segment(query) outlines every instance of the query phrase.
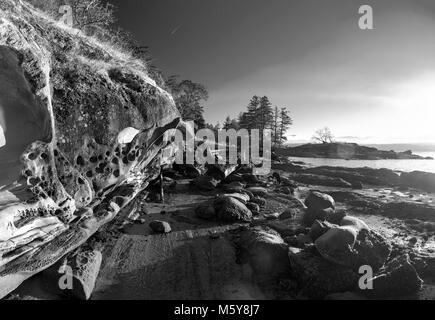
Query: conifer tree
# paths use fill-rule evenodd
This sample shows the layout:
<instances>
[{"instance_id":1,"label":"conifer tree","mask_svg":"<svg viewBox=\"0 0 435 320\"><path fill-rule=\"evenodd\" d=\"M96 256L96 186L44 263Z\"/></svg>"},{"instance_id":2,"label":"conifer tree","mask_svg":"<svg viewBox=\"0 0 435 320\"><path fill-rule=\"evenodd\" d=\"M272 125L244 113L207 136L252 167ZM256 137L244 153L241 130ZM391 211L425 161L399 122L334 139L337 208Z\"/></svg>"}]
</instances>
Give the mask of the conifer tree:
<instances>
[{"instance_id":1,"label":"conifer tree","mask_svg":"<svg viewBox=\"0 0 435 320\"><path fill-rule=\"evenodd\" d=\"M279 137L279 145L282 145L287 139L285 135L286 132L290 127L293 123L293 121L289 114L289 111L284 107L285 108L281 108L280 114L280 118Z\"/></svg>"}]
</instances>

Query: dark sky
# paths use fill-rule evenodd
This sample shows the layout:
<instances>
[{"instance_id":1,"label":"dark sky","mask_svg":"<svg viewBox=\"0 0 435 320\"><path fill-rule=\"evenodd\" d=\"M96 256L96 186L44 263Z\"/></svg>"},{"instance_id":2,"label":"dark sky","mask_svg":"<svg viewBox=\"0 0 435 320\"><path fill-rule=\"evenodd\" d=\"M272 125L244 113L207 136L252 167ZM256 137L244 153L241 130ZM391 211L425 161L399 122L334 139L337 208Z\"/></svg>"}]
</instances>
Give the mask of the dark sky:
<instances>
[{"instance_id":1,"label":"dark sky","mask_svg":"<svg viewBox=\"0 0 435 320\"><path fill-rule=\"evenodd\" d=\"M167 75L175 74L204 84L210 92L210 98L206 105L205 115L208 122L222 122L227 114L234 117L245 108L252 95L268 95L273 104L290 108L295 125L289 133L294 140L307 140L318 127L329 126L337 136L368 142L379 142L435 140L435 134L429 117L435 118L435 0L380 0L376 1L332 0L303 1L277 0L110 0L117 6L120 26L132 32L140 42L150 47L156 63ZM358 7L363 4L373 5L375 30L363 31L358 28Z\"/></svg>"}]
</instances>

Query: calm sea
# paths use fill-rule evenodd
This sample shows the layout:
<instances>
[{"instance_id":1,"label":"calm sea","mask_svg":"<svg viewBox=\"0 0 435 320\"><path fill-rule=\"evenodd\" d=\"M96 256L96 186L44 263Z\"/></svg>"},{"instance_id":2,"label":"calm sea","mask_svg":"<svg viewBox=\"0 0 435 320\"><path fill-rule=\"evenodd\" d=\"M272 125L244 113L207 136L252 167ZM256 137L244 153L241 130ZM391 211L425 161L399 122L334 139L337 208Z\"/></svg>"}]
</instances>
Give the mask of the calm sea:
<instances>
[{"instance_id":1,"label":"calm sea","mask_svg":"<svg viewBox=\"0 0 435 320\"><path fill-rule=\"evenodd\" d=\"M290 157L289 159L296 161L301 161L314 166L333 166L357 168L361 167L382 168L407 172L414 171L416 170L435 173L435 160L346 160L336 159L314 158ZM429 156L435 158L435 151L418 151L413 151L414 154L420 155L425 157Z\"/></svg>"}]
</instances>

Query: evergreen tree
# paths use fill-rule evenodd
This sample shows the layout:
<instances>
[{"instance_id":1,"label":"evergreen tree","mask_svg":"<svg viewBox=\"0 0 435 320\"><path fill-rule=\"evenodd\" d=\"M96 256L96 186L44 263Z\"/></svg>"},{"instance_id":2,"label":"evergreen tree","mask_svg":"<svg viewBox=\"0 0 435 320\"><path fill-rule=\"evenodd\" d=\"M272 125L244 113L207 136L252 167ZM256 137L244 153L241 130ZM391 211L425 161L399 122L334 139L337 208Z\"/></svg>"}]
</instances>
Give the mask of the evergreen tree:
<instances>
[{"instance_id":1,"label":"evergreen tree","mask_svg":"<svg viewBox=\"0 0 435 320\"><path fill-rule=\"evenodd\" d=\"M239 116L239 125L241 128L250 129L254 129L258 128L258 111L260 104L260 98L256 95L251 98L251 99L247 107L247 111L243 113Z\"/></svg>"},{"instance_id":2,"label":"evergreen tree","mask_svg":"<svg viewBox=\"0 0 435 320\"><path fill-rule=\"evenodd\" d=\"M244 128L249 130L254 129L259 129L261 135L265 129L271 129L272 133L272 139L273 145L281 145L286 139L285 134L291 125L292 124L292 120L286 108L282 108L280 109L276 106L273 108L271 103L267 96L259 97L254 95L251 99L246 112L240 113L237 124L237 128ZM231 119L226 118L226 125L228 122L228 128Z\"/></svg>"},{"instance_id":3,"label":"evergreen tree","mask_svg":"<svg viewBox=\"0 0 435 320\"><path fill-rule=\"evenodd\" d=\"M260 100L260 104L257 110L256 118L257 118L258 125L257 129L258 128L262 134L263 129L270 129L272 128L273 120L273 110L272 105L269 100L267 96L263 96Z\"/></svg>"},{"instance_id":4,"label":"evergreen tree","mask_svg":"<svg viewBox=\"0 0 435 320\"><path fill-rule=\"evenodd\" d=\"M228 116L227 116L223 125L223 129L225 130L229 130L231 128L232 122L230 117Z\"/></svg>"},{"instance_id":5,"label":"evergreen tree","mask_svg":"<svg viewBox=\"0 0 435 320\"><path fill-rule=\"evenodd\" d=\"M279 145L282 145L287 139L285 135L286 132L290 127L293 123L293 121L289 114L289 111L284 107L285 108L281 108L280 115L279 137Z\"/></svg>"},{"instance_id":6,"label":"evergreen tree","mask_svg":"<svg viewBox=\"0 0 435 320\"><path fill-rule=\"evenodd\" d=\"M279 144L280 138L280 134L279 136L280 130L280 112L277 106L275 106L273 114L272 134L272 139L274 147L275 146Z\"/></svg>"}]
</instances>

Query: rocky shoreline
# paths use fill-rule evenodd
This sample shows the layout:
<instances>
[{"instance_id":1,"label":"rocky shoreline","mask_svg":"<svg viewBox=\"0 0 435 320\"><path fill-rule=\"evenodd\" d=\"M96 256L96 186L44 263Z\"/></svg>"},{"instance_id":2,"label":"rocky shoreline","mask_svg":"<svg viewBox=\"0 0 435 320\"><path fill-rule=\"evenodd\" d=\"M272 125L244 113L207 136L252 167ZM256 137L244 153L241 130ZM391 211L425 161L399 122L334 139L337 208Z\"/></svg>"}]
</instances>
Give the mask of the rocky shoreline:
<instances>
[{"instance_id":1,"label":"rocky shoreline","mask_svg":"<svg viewBox=\"0 0 435 320\"><path fill-rule=\"evenodd\" d=\"M6 144L0 151L2 168L0 186L0 298L20 299L333 299L410 298L421 299L434 297L435 175L422 172L399 173L384 169L358 169L323 167L311 168L275 158L271 174L256 177L251 166L212 166L172 165L171 154L177 147L165 139L165 133L176 128L187 131L172 97L151 79L144 64L81 33L65 28L22 1L2 0L0 6L0 53L6 72L0 80L19 89L2 88L4 97L15 103L0 105L7 121ZM360 267L371 268L373 289L362 291ZM15 102L23 104L17 110ZM34 110L44 110L39 116ZM32 122L37 128L27 127Z\"/></svg>"},{"instance_id":2,"label":"rocky shoreline","mask_svg":"<svg viewBox=\"0 0 435 320\"><path fill-rule=\"evenodd\" d=\"M250 167L239 167L225 178L220 167L199 168L184 166L164 170L165 203L160 202L158 188L152 186L143 193L109 225L96 233L87 244L91 250L102 252L101 269L80 296L95 299L393 299L425 299L435 297L433 290L435 282L435 215L434 194L407 184L395 173L384 170L339 168L332 175L333 168L302 168L291 163L275 162L270 176L254 176ZM64 293L47 290L34 294L35 282L47 287L47 274L54 274L59 268L58 264L37 277L32 284L24 284L9 297L22 298L65 298ZM361 289L359 285L364 265L373 271L372 289ZM91 296L88 288L95 288ZM180 279L179 271L185 275Z\"/></svg>"}]
</instances>

